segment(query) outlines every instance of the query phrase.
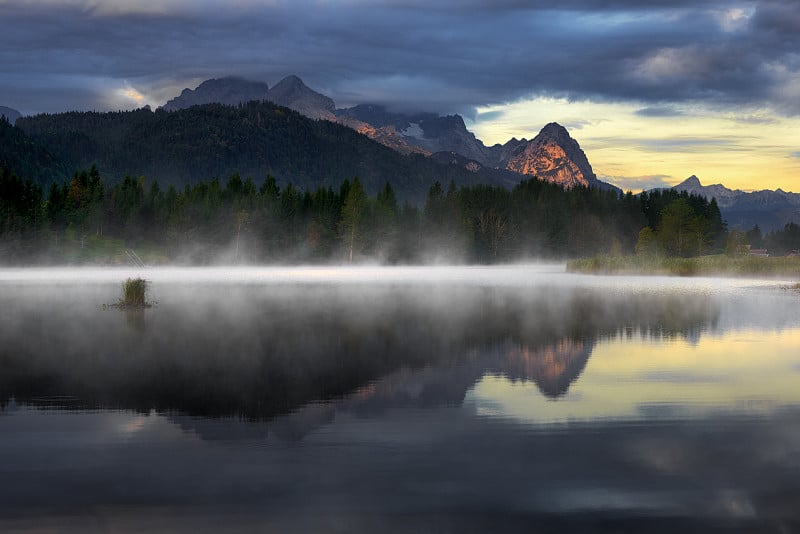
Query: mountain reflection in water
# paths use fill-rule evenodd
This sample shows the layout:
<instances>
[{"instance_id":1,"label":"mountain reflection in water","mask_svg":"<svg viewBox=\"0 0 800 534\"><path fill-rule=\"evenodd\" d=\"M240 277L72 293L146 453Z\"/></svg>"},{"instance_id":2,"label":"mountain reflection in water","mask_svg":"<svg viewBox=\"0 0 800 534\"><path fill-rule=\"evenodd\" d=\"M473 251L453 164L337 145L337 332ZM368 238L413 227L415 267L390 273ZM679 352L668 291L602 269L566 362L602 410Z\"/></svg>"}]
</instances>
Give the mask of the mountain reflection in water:
<instances>
[{"instance_id":1,"label":"mountain reflection in water","mask_svg":"<svg viewBox=\"0 0 800 534\"><path fill-rule=\"evenodd\" d=\"M141 312L100 310L102 289L64 290L45 306L36 298L23 298L35 290L27 286L3 293L6 309L14 309L13 319L0 324L0 361L5 372L0 377L0 400L15 399L17 403L42 404L38 399L71 397L68 408L123 408L142 412L175 410L194 415L268 419L295 409L308 402L340 398L396 370L433 367L445 370L437 395L456 400L485 373L499 373L515 380L532 380L548 398L563 395L585 366L596 338L625 328L665 335L685 335L713 327L720 311L717 303L689 295L605 294L600 292L510 288L413 286L400 289L389 287L304 285L296 287L255 288L243 285L200 295L191 285L162 288L159 307Z\"/></svg>"},{"instance_id":2,"label":"mountain reflection in water","mask_svg":"<svg viewBox=\"0 0 800 534\"><path fill-rule=\"evenodd\" d=\"M371 532L796 532L800 527L800 355L800 308L797 294L772 285L720 280L588 278L499 268L498 283L456 281L356 283L203 283L155 280L153 287L158 306L135 314L101 308L117 297L117 283L0 283L0 478L0 531Z\"/></svg>"}]
</instances>

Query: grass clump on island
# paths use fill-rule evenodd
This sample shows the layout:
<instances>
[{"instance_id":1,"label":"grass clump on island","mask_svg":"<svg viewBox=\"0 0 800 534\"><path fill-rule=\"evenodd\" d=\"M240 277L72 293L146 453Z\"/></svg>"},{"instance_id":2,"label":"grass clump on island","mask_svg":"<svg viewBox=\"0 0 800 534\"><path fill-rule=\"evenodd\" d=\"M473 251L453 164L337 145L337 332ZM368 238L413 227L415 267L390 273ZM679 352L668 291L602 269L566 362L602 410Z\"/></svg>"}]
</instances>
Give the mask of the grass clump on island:
<instances>
[{"instance_id":1,"label":"grass clump on island","mask_svg":"<svg viewBox=\"0 0 800 534\"><path fill-rule=\"evenodd\" d=\"M708 275L739 276L800 277L800 257L764 257L748 256L732 257L725 255L716 255L684 258L678 257L633 255L628 256L602 255L593 257L571 260L567 263L567 272L594 274L615 274L696 276Z\"/></svg>"},{"instance_id":2,"label":"grass clump on island","mask_svg":"<svg viewBox=\"0 0 800 534\"><path fill-rule=\"evenodd\" d=\"M151 304L146 301L146 294L148 285L147 281L141 278L128 278L122 285L122 295L115 307L124 308L142 308L151 307Z\"/></svg>"}]
</instances>

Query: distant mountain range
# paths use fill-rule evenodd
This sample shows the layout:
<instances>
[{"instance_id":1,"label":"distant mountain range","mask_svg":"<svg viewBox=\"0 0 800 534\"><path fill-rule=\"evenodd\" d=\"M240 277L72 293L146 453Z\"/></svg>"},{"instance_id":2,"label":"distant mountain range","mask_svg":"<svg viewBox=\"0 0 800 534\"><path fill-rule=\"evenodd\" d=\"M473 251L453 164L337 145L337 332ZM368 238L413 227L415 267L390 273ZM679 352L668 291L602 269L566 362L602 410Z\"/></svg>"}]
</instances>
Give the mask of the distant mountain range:
<instances>
[{"instance_id":1,"label":"distant mountain range","mask_svg":"<svg viewBox=\"0 0 800 534\"><path fill-rule=\"evenodd\" d=\"M730 227L748 230L757 224L763 232L781 228L788 222L800 223L800 194L785 192L780 189L775 191L767 190L748 192L740 190L732 190L721 184L715 184L704 186L694 174L673 188L679 191L700 195L709 199L715 198L724 218Z\"/></svg>"},{"instance_id":2,"label":"distant mountain range","mask_svg":"<svg viewBox=\"0 0 800 534\"><path fill-rule=\"evenodd\" d=\"M242 141L235 128L237 118L210 111L199 112L209 124L207 129L182 128L181 123L145 110L126 113L113 120L112 114L70 113L23 118L16 110L0 106L0 114L22 128L31 138L9 131L5 135L14 142L0 148L0 162L15 162L15 167L47 181L71 166L97 162L113 175L143 173L168 183L179 183L237 172L258 177L270 173L301 186L313 186L342 180L347 172L360 175L373 192L388 180L397 186L399 197L419 200L433 180L511 186L530 175L566 187L585 186L618 191L622 190L597 178L583 150L564 127L556 123L547 124L532 140L513 138L504 144L486 145L468 130L462 116L393 112L383 106L366 104L338 110L332 99L308 87L300 78L291 74L270 88L266 83L233 77L207 80L194 89L187 88L159 109L170 113L208 104L235 106L253 101L276 104L291 109L308 118L343 125L404 156L422 159L394 158L325 126L300 126L301 120L292 118L286 140L255 128L249 135L273 145L269 147ZM694 175L673 188L715 199L730 227L748 229L757 224L765 231L780 228L789 221L800 221L800 194L766 190L751 192L730 189L718 183L704 187ZM141 156L129 158L124 143L144 144L143 132L165 145L158 153L138 147L141 153L157 159L146 163ZM214 130L220 144L201 148L206 139L191 147L193 134L201 136ZM276 146L287 147L304 146L302 156L287 148L276 153ZM274 117L273 107L259 108L266 117ZM277 125L266 119L260 126ZM12 143L17 153L10 154Z\"/></svg>"},{"instance_id":3,"label":"distant mountain range","mask_svg":"<svg viewBox=\"0 0 800 534\"><path fill-rule=\"evenodd\" d=\"M445 188L451 181L458 185L488 184L510 189L523 177L510 171L486 168L472 169L420 155L403 155L345 126L326 120L313 120L285 107L264 101L234 106L215 104L195 105L173 111L141 109L122 112L72 112L19 118L16 127L0 123L0 140L9 139L8 143L0 142L0 165L46 186L48 182L69 179L72 171L96 165L104 177L113 183L127 176L145 176L149 182L158 181L161 186L182 186L215 177L224 182L234 174L253 179L258 184L268 175L274 175L280 184L290 184L310 192L319 187L339 187L344 180L359 177L367 192L374 195L390 182L399 200L419 204L424 201L430 187L438 180Z\"/></svg>"},{"instance_id":4,"label":"distant mountain range","mask_svg":"<svg viewBox=\"0 0 800 534\"><path fill-rule=\"evenodd\" d=\"M233 78L207 80L193 90L187 89L163 106L163 110L172 111L200 104L217 103L232 105L252 100L269 101L292 109L312 119L323 119L343 124L403 154L422 154L428 156L440 153L435 159L442 161L450 159L449 154L461 155L465 167L473 171L482 168L505 170L525 176L532 176L567 187L586 186L620 191L615 186L598 180L580 146L563 127L555 123L547 124L532 141L512 139L503 145L486 146L468 130L462 117L458 115L442 116L430 113L405 114L392 112L383 106L361 105L344 109L336 109L334 100L311 89L297 76L292 75L285 78L270 89L266 83Z\"/></svg>"},{"instance_id":5,"label":"distant mountain range","mask_svg":"<svg viewBox=\"0 0 800 534\"><path fill-rule=\"evenodd\" d=\"M113 182L127 175L144 176L161 184L181 186L216 176L223 180L235 173L259 181L269 174L307 190L322 186L337 186L344 180L358 175L369 194L375 194L388 182L392 184L399 199L420 203L433 183L465 185L485 184L509 188L534 175L565 187L586 186L618 191L615 187L598 180L580 146L561 125L550 123L532 141L513 139L504 145L487 147L470 132L459 115L441 117L433 114L401 115L377 106L363 106L337 111L333 100L308 88L297 76L288 76L272 87L264 83L234 78L207 80L194 89L187 89L154 112L147 108L125 112L72 112L22 117L1 133L15 142L0 147L0 162L24 177L44 184L69 178L71 171L96 164L102 174Z\"/></svg>"},{"instance_id":6,"label":"distant mountain range","mask_svg":"<svg viewBox=\"0 0 800 534\"><path fill-rule=\"evenodd\" d=\"M289 75L270 89L266 83L246 80L234 77L206 80L194 90L184 89L180 95L168 101L162 108L167 111L173 111L199 105L215 103L229 105L243 104L252 101L267 101L293 109L310 118L335 120L335 105L333 100L310 89L297 76Z\"/></svg>"}]
</instances>

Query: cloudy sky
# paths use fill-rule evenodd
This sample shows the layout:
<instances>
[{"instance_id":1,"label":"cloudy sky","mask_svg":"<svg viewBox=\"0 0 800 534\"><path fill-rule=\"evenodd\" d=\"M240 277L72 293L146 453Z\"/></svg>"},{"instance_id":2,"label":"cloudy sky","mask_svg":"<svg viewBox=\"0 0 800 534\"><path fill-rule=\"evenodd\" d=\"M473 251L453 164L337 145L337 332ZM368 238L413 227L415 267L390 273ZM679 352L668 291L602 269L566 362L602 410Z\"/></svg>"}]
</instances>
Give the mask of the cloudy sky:
<instances>
[{"instance_id":1,"label":"cloudy sky","mask_svg":"<svg viewBox=\"0 0 800 534\"><path fill-rule=\"evenodd\" d=\"M746 189L780 188L800 192L800 7L797 0L716 1L660 0L235 0L0 0L0 103L27 114L68 110L119 109L160 105L184 89L212 77L237 75L273 84L287 74L296 73L313 88L332 97L339 107L365 102L384 103L398 108L463 114L474 133L488 144L535 135L543 125L554 120L565 125L581 144L599 176L628 189L674 184L695 173L702 181Z\"/></svg>"}]
</instances>

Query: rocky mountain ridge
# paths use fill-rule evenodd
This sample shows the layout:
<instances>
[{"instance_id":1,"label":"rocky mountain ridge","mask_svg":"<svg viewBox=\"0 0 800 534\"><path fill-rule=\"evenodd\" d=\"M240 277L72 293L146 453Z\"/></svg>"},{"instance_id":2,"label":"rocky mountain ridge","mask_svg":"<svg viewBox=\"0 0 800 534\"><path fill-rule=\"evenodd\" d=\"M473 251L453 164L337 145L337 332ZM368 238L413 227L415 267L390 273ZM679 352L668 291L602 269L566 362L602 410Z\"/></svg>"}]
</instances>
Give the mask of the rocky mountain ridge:
<instances>
[{"instance_id":1,"label":"rocky mountain ridge","mask_svg":"<svg viewBox=\"0 0 800 534\"><path fill-rule=\"evenodd\" d=\"M800 194L780 190L763 190L748 192L740 190L733 190L721 184L702 185L697 176L693 175L672 188L679 191L702 196L708 198L716 198L719 208L730 227L748 230L757 224L764 232L780 228L788 222L800 222Z\"/></svg>"},{"instance_id":2,"label":"rocky mountain ridge","mask_svg":"<svg viewBox=\"0 0 800 534\"><path fill-rule=\"evenodd\" d=\"M619 191L617 187L598 180L583 150L564 128L556 123L547 124L532 141L512 139L503 145L498 144L488 147L467 129L463 118L458 114L442 116L432 113L406 113L392 112L383 106L366 104L337 110L333 100L311 89L297 76L289 75L270 89L264 83L232 78L205 81L196 90L185 89L180 96L168 102L163 109L172 110L199 104L216 103L234 105L247 100L267 100L292 109L308 117L338 122L403 154L422 154L428 156L439 153L446 154L436 159L448 158L447 154L453 153L465 158L468 170L475 171L480 167L513 172L523 176L532 176L570 188L578 186L594 187ZM242 84L241 95L233 96L235 85Z\"/></svg>"},{"instance_id":3,"label":"rocky mountain ridge","mask_svg":"<svg viewBox=\"0 0 800 534\"><path fill-rule=\"evenodd\" d=\"M270 89L267 83L232 77L206 80L193 90L186 87L180 95L168 101L162 108L167 111L173 111L199 105L216 103L227 105L237 105L252 101L269 101L294 110L310 118L319 119L335 120L335 105L333 100L308 88L298 76L290 75L280 81Z\"/></svg>"},{"instance_id":4,"label":"rocky mountain ridge","mask_svg":"<svg viewBox=\"0 0 800 534\"><path fill-rule=\"evenodd\" d=\"M335 120L335 105L332 99L308 88L298 76L289 75L276 84L269 92L267 99L275 103L292 109L310 118L317 119Z\"/></svg>"},{"instance_id":5,"label":"rocky mountain ridge","mask_svg":"<svg viewBox=\"0 0 800 534\"><path fill-rule=\"evenodd\" d=\"M608 185L598 180L585 154L577 142L572 138L564 127L556 123L548 123L531 142L517 142L516 147L512 148L504 167L520 174L534 175L547 181L560 184L567 188L579 186L603 188Z\"/></svg>"},{"instance_id":6,"label":"rocky mountain ridge","mask_svg":"<svg viewBox=\"0 0 800 534\"><path fill-rule=\"evenodd\" d=\"M161 109L168 111L174 111L192 106L213 103L228 105L236 105L250 101L259 101L268 100L269 89L266 83L251 81L233 77L210 79L203 82L193 90L188 88L183 89L180 95L168 101Z\"/></svg>"}]
</instances>

